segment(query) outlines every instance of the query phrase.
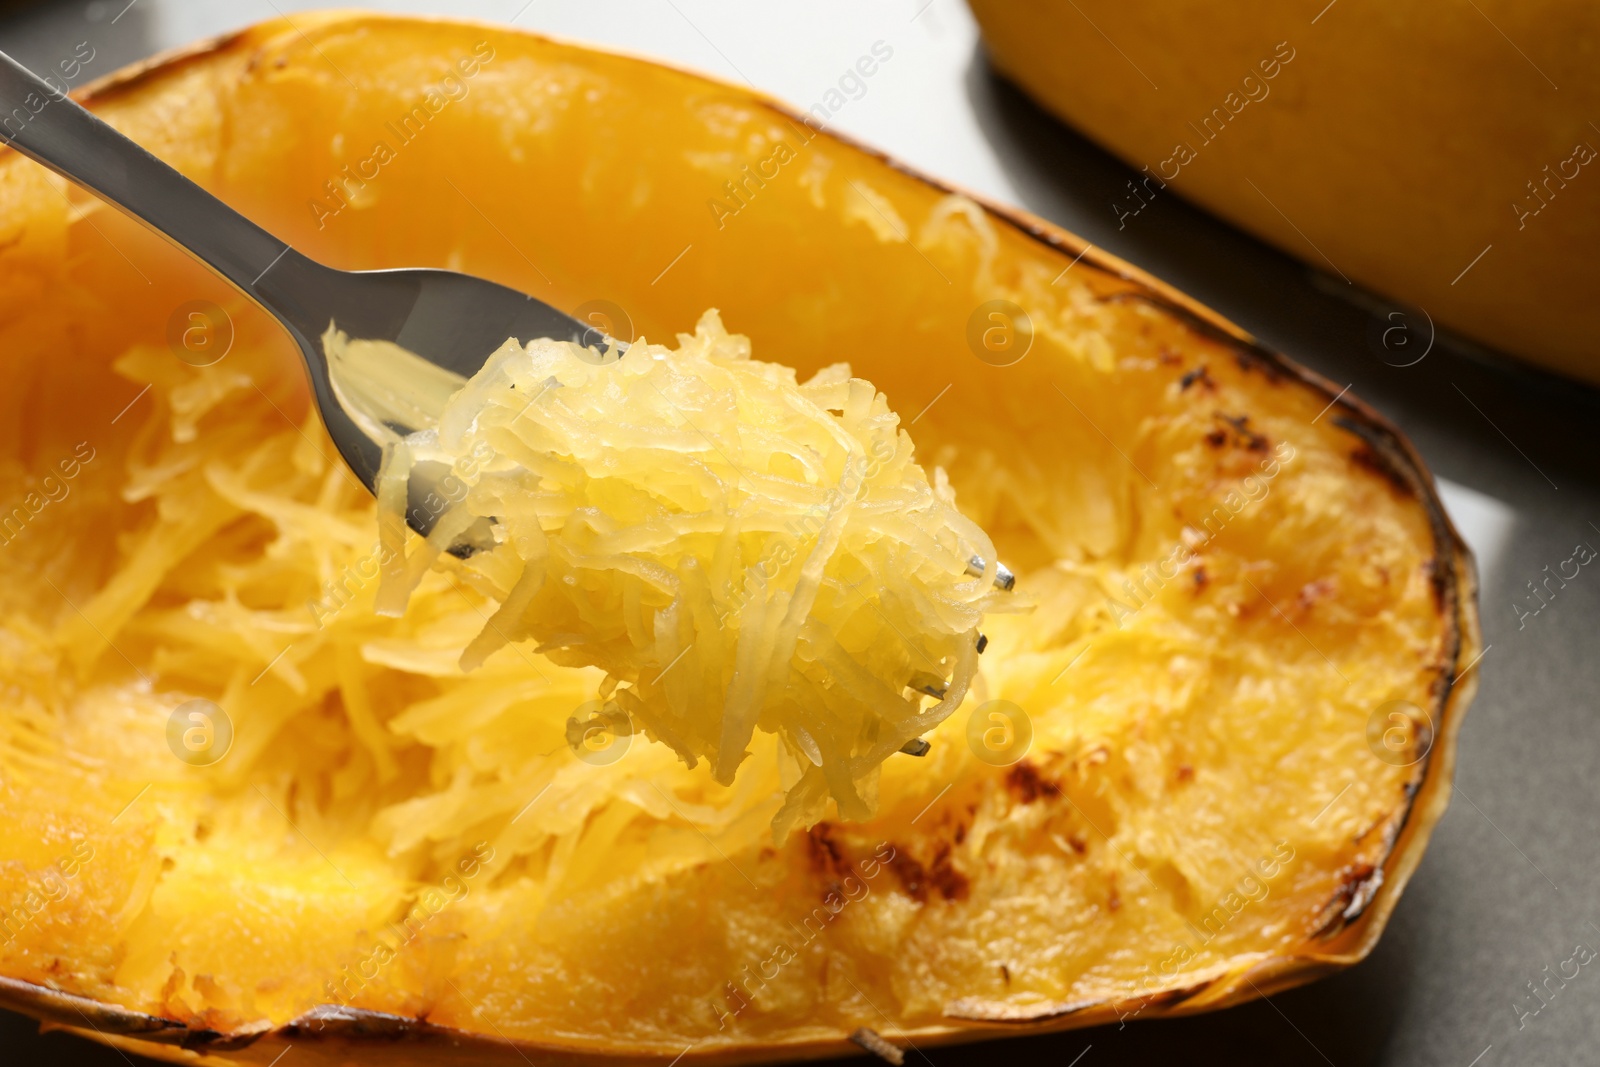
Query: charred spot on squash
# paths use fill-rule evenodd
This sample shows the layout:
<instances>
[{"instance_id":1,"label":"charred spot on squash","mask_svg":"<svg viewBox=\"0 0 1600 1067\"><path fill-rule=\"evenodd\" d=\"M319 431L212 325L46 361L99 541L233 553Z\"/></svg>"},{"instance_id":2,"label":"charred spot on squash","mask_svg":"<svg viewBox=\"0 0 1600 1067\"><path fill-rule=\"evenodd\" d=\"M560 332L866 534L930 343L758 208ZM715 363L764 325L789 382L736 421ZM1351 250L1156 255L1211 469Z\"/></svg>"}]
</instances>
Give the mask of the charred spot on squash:
<instances>
[{"instance_id":1,"label":"charred spot on squash","mask_svg":"<svg viewBox=\"0 0 1600 1067\"><path fill-rule=\"evenodd\" d=\"M893 858L887 862L899 879L903 889L910 897L919 903L926 903L928 883L924 866L901 847L895 845Z\"/></svg>"},{"instance_id":2,"label":"charred spot on squash","mask_svg":"<svg viewBox=\"0 0 1600 1067\"><path fill-rule=\"evenodd\" d=\"M1409 483L1382 454L1364 445L1351 451L1350 458L1356 465L1377 474L1399 493L1410 496L1411 488Z\"/></svg>"},{"instance_id":3,"label":"charred spot on squash","mask_svg":"<svg viewBox=\"0 0 1600 1067\"><path fill-rule=\"evenodd\" d=\"M1434 604L1437 610L1444 610L1448 598L1453 577L1437 557L1432 557L1422 566L1431 590Z\"/></svg>"},{"instance_id":4,"label":"charred spot on squash","mask_svg":"<svg viewBox=\"0 0 1600 1067\"><path fill-rule=\"evenodd\" d=\"M1271 385L1277 386L1293 377L1281 357L1254 344L1220 322L1203 317L1192 308L1175 300L1165 293L1146 289L1122 289L1097 297L1102 303L1135 302L1145 304L1174 319L1195 336L1205 341L1231 350L1240 369L1245 372L1259 371Z\"/></svg>"},{"instance_id":5,"label":"charred spot on squash","mask_svg":"<svg viewBox=\"0 0 1600 1067\"><path fill-rule=\"evenodd\" d=\"M1081 857L1087 853L1087 842L1078 834L1069 834L1064 837L1060 835L1054 835L1055 844L1065 852L1069 850L1074 854Z\"/></svg>"},{"instance_id":6,"label":"charred spot on squash","mask_svg":"<svg viewBox=\"0 0 1600 1067\"><path fill-rule=\"evenodd\" d=\"M1011 767L1005 778L1006 787L1019 803L1025 805L1031 804L1041 797L1056 797L1061 795L1061 788L1058 782L1044 778L1031 760L1024 758Z\"/></svg>"},{"instance_id":7,"label":"charred spot on squash","mask_svg":"<svg viewBox=\"0 0 1600 1067\"><path fill-rule=\"evenodd\" d=\"M893 858L887 861L887 865L893 869L907 895L919 903L927 903L930 889L935 890L946 900L966 900L970 891L970 882L967 876L955 868L952 857L952 844L941 840L936 846L931 861L925 865L899 846L895 847Z\"/></svg>"},{"instance_id":8,"label":"charred spot on squash","mask_svg":"<svg viewBox=\"0 0 1600 1067\"><path fill-rule=\"evenodd\" d=\"M1452 673L1456 669L1456 664L1447 660L1439 663L1433 668L1434 676L1429 684L1429 696L1435 701L1444 696L1452 682Z\"/></svg>"},{"instance_id":9,"label":"charred spot on squash","mask_svg":"<svg viewBox=\"0 0 1600 1067\"><path fill-rule=\"evenodd\" d=\"M1198 384L1207 392L1214 392L1216 388L1215 382L1210 378L1208 365L1203 364L1185 373L1180 379L1179 386L1181 391L1186 391L1192 386Z\"/></svg>"},{"instance_id":10,"label":"charred spot on squash","mask_svg":"<svg viewBox=\"0 0 1600 1067\"><path fill-rule=\"evenodd\" d=\"M1384 882L1384 868L1368 863L1360 863L1344 867L1339 873L1340 885L1316 917L1313 937L1321 939L1333 937L1362 915Z\"/></svg>"},{"instance_id":11,"label":"charred spot on squash","mask_svg":"<svg viewBox=\"0 0 1600 1067\"><path fill-rule=\"evenodd\" d=\"M834 827L828 822L819 822L805 832L806 850L811 867L815 873L824 878L840 877L852 871L841 845L833 838Z\"/></svg>"},{"instance_id":12,"label":"charred spot on squash","mask_svg":"<svg viewBox=\"0 0 1600 1067\"><path fill-rule=\"evenodd\" d=\"M1235 352L1235 361L1240 370L1246 373L1254 371L1262 374L1270 384L1277 385L1286 380L1287 376L1281 364L1265 355L1252 349L1241 348Z\"/></svg>"},{"instance_id":13,"label":"charred spot on squash","mask_svg":"<svg viewBox=\"0 0 1600 1067\"><path fill-rule=\"evenodd\" d=\"M1233 444L1252 452L1263 453L1269 449L1269 438L1249 428L1250 418L1247 414L1231 415L1221 411L1215 411L1212 417L1217 421L1223 423L1226 429L1217 428L1206 435L1206 441L1214 447L1219 448L1228 442L1231 436Z\"/></svg>"},{"instance_id":14,"label":"charred spot on squash","mask_svg":"<svg viewBox=\"0 0 1600 1067\"><path fill-rule=\"evenodd\" d=\"M1350 458L1357 466L1375 473L1391 485L1402 498L1415 498L1418 494L1418 488L1413 478L1403 466L1407 466L1403 458L1396 458L1393 441L1378 428L1356 419L1339 416L1333 420L1335 425L1356 437L1363 443L1350 453Z\"/></svg>"},{"instance_id":15,"label":"charred spot on squash","mask_svg":"<svg viewBox=\"0 0 1600 1067\"><path fill-rule=\"evenodd\" d=\"M970 889L969 878L954 867L952 861L952 848L949 843L941 842L936 849L933 863L928 872L928 878L946 900L964 900L968 897Z\"/></svg>"}]
</instances>

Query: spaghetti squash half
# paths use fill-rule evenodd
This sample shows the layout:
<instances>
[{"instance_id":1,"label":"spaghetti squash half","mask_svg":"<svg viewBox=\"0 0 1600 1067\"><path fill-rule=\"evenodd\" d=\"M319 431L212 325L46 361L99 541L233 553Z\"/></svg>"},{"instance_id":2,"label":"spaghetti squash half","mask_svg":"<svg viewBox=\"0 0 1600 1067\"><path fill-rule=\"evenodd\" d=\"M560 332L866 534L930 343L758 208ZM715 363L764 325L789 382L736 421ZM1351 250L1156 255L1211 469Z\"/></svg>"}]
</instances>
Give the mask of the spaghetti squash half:
<instances>
[{"instance_id":1,"label":"spaghetti squash half","mask_svg":"<svg viewBox=\"0 0 1600 1067\"><path fill-rule=\"evenodd\" d=\"M100 114L307 254L344 268L434 264L490 277L569 309L608 300L650 338L689 330L711 305L766 358L829 390L841 355L907 418L919 466L938 468L1038 609L984 619L989 642L960 707L931 731L929 755L883 760L870 819L824 818L776 845L770 831L787 789L779 735L757 729L730 784L637 737L610 762L578 758L567 725L605 716L605 670L510 641L464 672L460 657L502 605L509 569L491 586L451 561L420 574L400 618L376 611L384 561L375 500L345 469L309 408L298 356L263 315L163 242L22 158L0 153L0 744L0 1004L141 1052L242 1063L433 1063L726 1062L845 1053L860 1029L903 1047L1211 1008L1272 991L1360 959L1377 939L1446 801L1456 731L1479 654L1471 564L1413 450L1383 419L1177 293L1043 222L976 202L837 138L750 91L642 61L467 23L331 13L268 23L112 78L85 97ZM998 361L968 338L1008 304L1025 354ZM779 156L786 162L731 209L726 185Z\"/></svg>"}]
</instances>

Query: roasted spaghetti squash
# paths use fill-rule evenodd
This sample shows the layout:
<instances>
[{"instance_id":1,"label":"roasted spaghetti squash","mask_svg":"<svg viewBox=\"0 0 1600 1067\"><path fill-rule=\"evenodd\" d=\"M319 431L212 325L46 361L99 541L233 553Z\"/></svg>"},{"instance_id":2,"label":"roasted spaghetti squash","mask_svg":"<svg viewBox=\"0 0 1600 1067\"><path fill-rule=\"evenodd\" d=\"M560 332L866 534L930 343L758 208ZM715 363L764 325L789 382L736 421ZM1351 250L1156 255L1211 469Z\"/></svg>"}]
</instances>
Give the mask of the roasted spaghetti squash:
<instances>
[{"instance_id":1,"label":"roasted spaghetti squash","mask_svg":"<svg viewBox=\"0 0 1600 1067\"><path fill-rule=\"evenodd\" d=\"M344 268L438 264L492 277L569 308L606 300L652 339L691 330L705 307L805 381L843 357L906 417L922 467L939 469L1037 609L984 620L989 641L962 705L930 734L930 753L884 760L870 819L823 818L775 845L770 826L787 790L778 735L757 731L731 785L645 738L582 759L568 728L605 715L605 675L512 640L464 672L460 656L501 605L450 559L421 574L399 618L374 610L384 562L373 498L346 472L309 408L296 354L261 314L161 241L20 157L0 156L0 352L10 384L0 397L0 604L0 1004L140 1051L267 1065L293 1045L293 1062L733 1061L845 1052L858 1029L917 1045L1203 1009L1269 992L1359 959L1376 940L1442 809L1477 645L1472 568L1417 457L1388 423L1190 301L1047 224L973 201L836 138L744 88L534 36L445 21L330 15L269 23L114 77L85 96L101 115L309 254Z\"/></svg>"}]
</instances>

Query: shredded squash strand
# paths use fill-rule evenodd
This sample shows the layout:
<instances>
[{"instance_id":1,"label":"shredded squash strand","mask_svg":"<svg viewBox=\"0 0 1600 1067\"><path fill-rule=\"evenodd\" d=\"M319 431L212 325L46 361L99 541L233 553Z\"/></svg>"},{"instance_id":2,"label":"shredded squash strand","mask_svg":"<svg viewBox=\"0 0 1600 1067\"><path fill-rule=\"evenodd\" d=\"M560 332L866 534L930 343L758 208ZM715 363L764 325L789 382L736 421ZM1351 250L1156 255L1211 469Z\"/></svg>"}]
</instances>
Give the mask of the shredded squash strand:
<instances>
[{"instance_id":1,"label":"shredded squash strand","mask_svg":"<svg viewBox=\"0 0 1600 1067\"><path fill-rule=\"evenodd\" d=\"M943 472L925 473L884 396L840 362L801 384L786 366L751 359L749 339L728 333L712 310L674 350L642 341L604 358L565 341L507 342L430 417L418 417L420 387L397 404L394 367L419 361L394 346L327 335L330 362L345 373L345 392L382 412L368 427L400 408L426 426L404 437L380 431L386 451L378 487L380 522L388 532L402 526L406 504L437 522L425 543L388 540L395 558L383 570L377 608L395 615L443 551L473 523L491 523L494 541L461 567L463 579L500 605L461 651L460 667L471 672L505 644L531 640L556 664L602 668L608 679L601 714L633 723L692 767L705 758L717 782L731 784L758 730L777 735L798 774L772 824L778 835L821 818L830 797L846 819L872 815L879 765L908 741L933 728L961 704L976 669L979 622L1004 599L992 590L995 550L985 532L961 515ZM452 476L418 488L407 483L422 464L447 466ZM986 561L981 575L968 573L974 556ZM358 373L387 362L388 376Z\"/></svg>"}]
</instances>

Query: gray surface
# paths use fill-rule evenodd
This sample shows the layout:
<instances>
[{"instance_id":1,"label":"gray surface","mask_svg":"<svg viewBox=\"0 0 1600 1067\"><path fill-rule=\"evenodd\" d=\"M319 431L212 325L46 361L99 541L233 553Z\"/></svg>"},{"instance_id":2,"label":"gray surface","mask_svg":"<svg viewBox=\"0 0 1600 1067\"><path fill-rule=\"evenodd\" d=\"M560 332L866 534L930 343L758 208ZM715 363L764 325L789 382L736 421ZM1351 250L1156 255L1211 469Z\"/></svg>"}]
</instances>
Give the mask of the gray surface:
<instances>
[{"instance_id":1,"label":"gray surface","mask_svg":"<svg viewBox=\"0 0 1600 1067\"><path fill-rule=\"evenodd\" d=\"M1457 794L1375 954L1352 971L1267 1001L1188 1020L1146 1023L911 1055L909 1062L988 1063L998 1056L1091 1067L1115 1063L1410 1065L1589 1064L1600 1058L1600 958L1584 969L1539 1012L1519 1020L1516 1004L1537 1007L1526 985L1585 945L1600 951L1600 845L1593 833L1600 802L1594 755L1600 748L1599 570L1586 569L1520 631L1512 603L1582 540L1600 548L1600 394L1437 345L1414 367L1388 366L1368 340L1373 311L1353 305L1307 269L1172 197L1162 197L1120 231L1111 209L1130 171L1047 117L994 77L980 55L975 27L959 0L886 0L869 8L857 0L755 5L732 0L640 0L633 2L506 1L450 4L451 13L551 32L656 56L756 86L804 107L815 101L878 39L894 47L894 57L836 119L836 125L932 173L1054 220L1199 298L1282 351L1353 390L1400 423L1440 478L1450 510L1479 556L1486 644L1480 693L1462 732ZM0 47L26 62L48 65L81 39L95 46L94 77L163 48L309 5L191 0L98 0L33 8L0 20ZM0 1062L120 1064L121 1055L55 1035L35 1039L28 1021L0 1013ZM413 11L429 4L345 4Z\"/></svg>"}]
</instances>

